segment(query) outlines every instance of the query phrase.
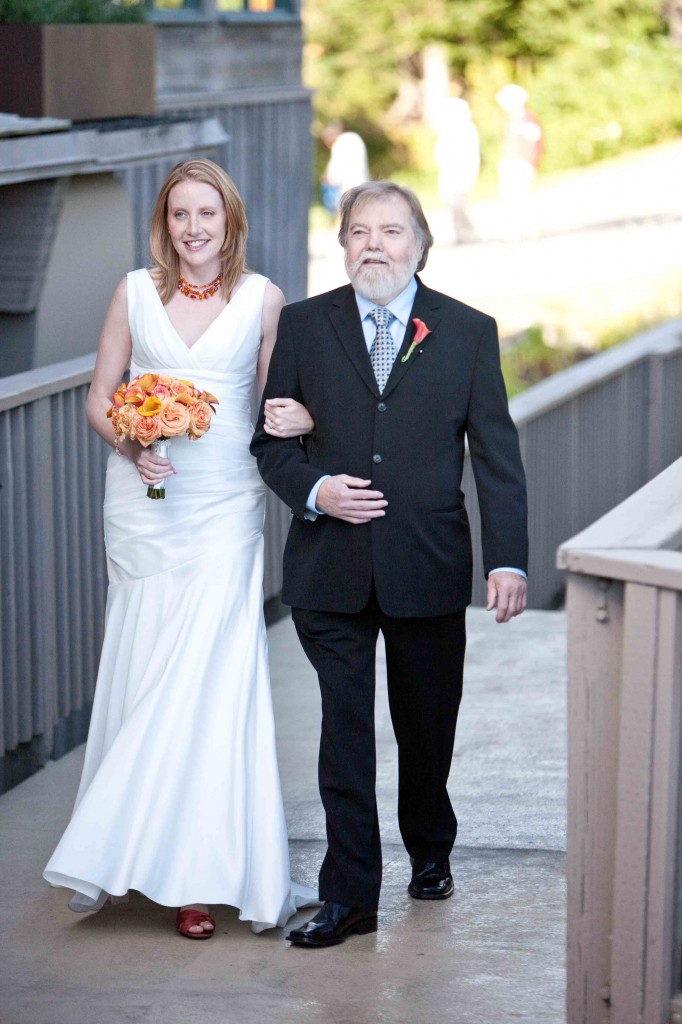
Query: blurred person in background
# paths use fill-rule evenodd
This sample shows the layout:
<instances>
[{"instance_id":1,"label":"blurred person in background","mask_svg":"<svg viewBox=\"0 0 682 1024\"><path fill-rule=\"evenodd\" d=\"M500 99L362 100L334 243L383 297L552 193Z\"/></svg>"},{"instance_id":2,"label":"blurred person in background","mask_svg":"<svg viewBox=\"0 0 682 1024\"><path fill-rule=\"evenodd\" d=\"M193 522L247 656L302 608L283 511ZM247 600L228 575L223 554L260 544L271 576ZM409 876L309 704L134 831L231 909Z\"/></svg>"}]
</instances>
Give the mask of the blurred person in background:
<instances>
[{"instance_id":1,"label":"blurred person in background","mask_svg":"<svg viewBox=\"0 0 682 1024\"><path fill-rule=\"evenodd\" d=\"M463 94L452 96L447 100L435 147L435 158L438 169L438 184L441 201L451 211L455 244L475 241L475 230L467 210L468 198L476 183L480 167L480 154L479 135L468 103Z\"/></svg>"},{"instance_id":2,"label":"blurred person in background","mask_svg":"<svg viewBox=\"0 0 682 1024\"><path fill-rule=\"evenodd\" d=\"M321 185L323 205L328 212L334 216L338 214L341 197L345 191L357 185L362 184L370 180L367 151L365 143L358 133L345 130L343 123L339 121L332 121L324 128L321 136L324 143L330 150L330 157L322 177Z\"/></svg>"},{"instance_id":3,"label":"blurred person in background","mask_svg":"<svg viewBox=\"0 0 682 1024\"><path fill-rule=\"evenodd\" d=\"M502 88L496 95L497 102L506 115L506 120L501 155L498 164L499 195L504 219L504 234L507 241L519 241L527 229L529 194L542 157L543 147L543 133L539 118L527 106L528 94L524 87L511 83Z\"/></svg>"}]
</instances>

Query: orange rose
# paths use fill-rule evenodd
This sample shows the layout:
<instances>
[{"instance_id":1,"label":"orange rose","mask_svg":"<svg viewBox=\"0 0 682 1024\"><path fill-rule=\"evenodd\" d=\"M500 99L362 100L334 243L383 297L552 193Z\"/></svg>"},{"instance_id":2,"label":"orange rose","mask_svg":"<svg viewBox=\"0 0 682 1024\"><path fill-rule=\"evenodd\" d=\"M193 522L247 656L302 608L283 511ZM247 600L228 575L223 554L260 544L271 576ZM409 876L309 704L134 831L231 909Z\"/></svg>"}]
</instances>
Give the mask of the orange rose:
<instances>
[{"instance_id":1,"label":"orange rose","mask_svg":"<svg viewBox=\"0 0 682 1024\"><path fill-rule=\"evenodd\" d=\"M161 431L158 418L154 417L145 417L136 412L134 412L130 433L131 438L138 441L143 447L147 447L161 436Z\"/></svg>"},{"instance_id":2,"label":"orange rose","mask_svg":"<svg viewBox=\"0 0 682 1024\"><path fill-rule=\"evenodd\" d=\"M126 391L124 397L125 402L139 407L145 401L146 393L138 384L131 382Z\"/></svg>"},{"instance_id":3,"label":"orange rose","mask_svg":"<svg viewBox=\"0 0 682 1024\"><path fill-rule=\"evenodd\" d=\"M114 430L120 437L131 434L131 428L135 418L138 414L136 408L130 405L126 405L116 412L114 423Z\"/></svg>"},{"instance_id":4,"label":"orange rose","mask_svg":"<svg viewBox=\"0 0 682 1024\"><path fill-rule=\"evenodd\" d=\"M213 413L207 402L199 400L189 410L189 435L191 439L197 439L207 432L210 426Z\"/></svg>"},{"instance_id":5,"label":"orange rose","mask_svg":"<svg viewBox=\"0 0 682 1024\"><path fill-rule=\"evenodd\" d=\"M165 437L171 437L183 434L187 431L190 421L190 416L187 407L183 404L177 401L170 400L164 406L159 415L159 423L161 435Z\"/></svg>"},{"instance_id":6,"label":"orange rose","mask_svg":"<svg viewBox=\"0 0 682 1024\"><path fill-rule=\"evenodd\" d=\"M187 399L194 399L196 390L191 382L182 380L174 380L170 386L170 390L174 398L175 398L188 404Z\"/></svg>"},{"instance_id":7,"label":"orange rose","mask_svg":"<svg viewBox=\"0 0 682 1024\"><path fill-rule=\"evenodd\" d=\"M144 417L152 417L159 413L163 407L163 403L160 398L151 395L146 397L143 403L138 408L139 414Z\"/></svg>"},{"instance_id":8,"label":"orange rose","mask_svg":"<svg viewBox=\"0 0 682 1024\"><path fill-rule=\"evenodd\" d=\"M159 381L151 391L151 395L157 397L164 402L173 396L169 386Z\"/></svg>"}]
</instances>

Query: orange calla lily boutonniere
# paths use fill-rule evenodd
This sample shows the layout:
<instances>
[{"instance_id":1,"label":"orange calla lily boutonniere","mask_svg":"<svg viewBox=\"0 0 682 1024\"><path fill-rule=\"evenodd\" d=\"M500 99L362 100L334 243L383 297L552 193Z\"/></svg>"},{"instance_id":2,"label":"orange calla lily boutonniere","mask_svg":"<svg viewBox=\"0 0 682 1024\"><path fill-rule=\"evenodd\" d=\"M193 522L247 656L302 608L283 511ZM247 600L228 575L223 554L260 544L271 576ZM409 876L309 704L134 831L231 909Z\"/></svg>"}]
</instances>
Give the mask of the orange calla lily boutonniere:
<instances>
[{"instance_id":1,"label":"orange calla lily boutonniere","mask_svg":"<svg viewBox=\"0 0 682 1024\"><path fill-rule=\"evenodd\" d=\"M416 347L421 344L432 331L426 325L420 318L414 318L412 322L415 324L415 335L406 354L400 359L404 363L408 361Z\"/></svg>"}]
</instances>

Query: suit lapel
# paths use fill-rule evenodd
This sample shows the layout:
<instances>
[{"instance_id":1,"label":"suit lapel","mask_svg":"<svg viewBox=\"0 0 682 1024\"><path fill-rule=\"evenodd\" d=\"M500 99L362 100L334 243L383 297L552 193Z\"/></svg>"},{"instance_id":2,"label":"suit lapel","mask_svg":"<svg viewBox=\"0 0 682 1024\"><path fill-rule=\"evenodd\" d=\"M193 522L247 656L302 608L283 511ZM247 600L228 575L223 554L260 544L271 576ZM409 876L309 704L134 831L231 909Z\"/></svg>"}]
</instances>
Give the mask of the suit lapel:
<instances>
[{"instance_id":1,"label":"suit lapel","mask_svg":"<svg viewBox=\"0 0 682 1024\"><path fill-rule=\"evenodd\" d=\"M353 288L349 285L334 297L330 318L342 346L363 381L376 397L380 396L366 344ZM437 326L441 319L439 313L440 303L438 294L425 287L418 278L418 288L403 342L395 360L382 397L387 396L397 386L419 357L419 348L415 349L405 363L401 360L409 350L415 331L414 318L421 319L431 331L425 343L430 343L437 338Z\"/></svg>"},{"instance_id":2,"label":"suit lapel","mask_svg":"<svg viewBox=\"0 0 682 1024\"><path fill-rule=\"evenodd\" d=\"M354 291L350 284L335 296L333 307L330 312L330 318L341 343L349 358L365 384L379 398L379 392L367 349Z\"/></svg>"},{"instance_id":3,"label":"suit lapel","mask_svg":"<svg viewBox=\"0 0 682 1024\"><path fill-rule=\"evenodd\" d=\"M407 355L415 333L414 318L421 319L431 332L423 344L430 344L437 339L437 326L441 319L438 313L440 302L437 294L424 286L418 278L418 288L405 333L403 343L397 355L383 393L383 397L387 396L400 382L409 371L419 357L419 347L415 348L407 361L403 363L402 358Z\"/></svg>"}]
</instances>

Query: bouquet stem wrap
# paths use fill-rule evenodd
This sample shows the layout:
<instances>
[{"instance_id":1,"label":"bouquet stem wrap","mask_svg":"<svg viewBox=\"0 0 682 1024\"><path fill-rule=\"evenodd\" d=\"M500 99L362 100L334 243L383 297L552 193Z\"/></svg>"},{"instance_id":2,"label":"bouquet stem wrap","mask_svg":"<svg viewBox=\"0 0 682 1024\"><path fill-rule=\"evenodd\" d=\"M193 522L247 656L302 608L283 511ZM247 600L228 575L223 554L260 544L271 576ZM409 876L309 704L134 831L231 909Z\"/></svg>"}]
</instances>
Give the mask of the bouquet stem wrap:
<instances>
[{"instance_id":1,"label":"bouquet stem wrap","mask_svg":"<svg viewBox=\"0 0 682 1024\"><path fill-rule=\"evenodd\" d=\"M170 440L166 439L157 439L152 444L152 450L158 455L163 458L170 458ZM159 486L149 486L147 492L147 497L153 499L165 499L165 483L162 482Z\"/></svg>"}]
</instances>

